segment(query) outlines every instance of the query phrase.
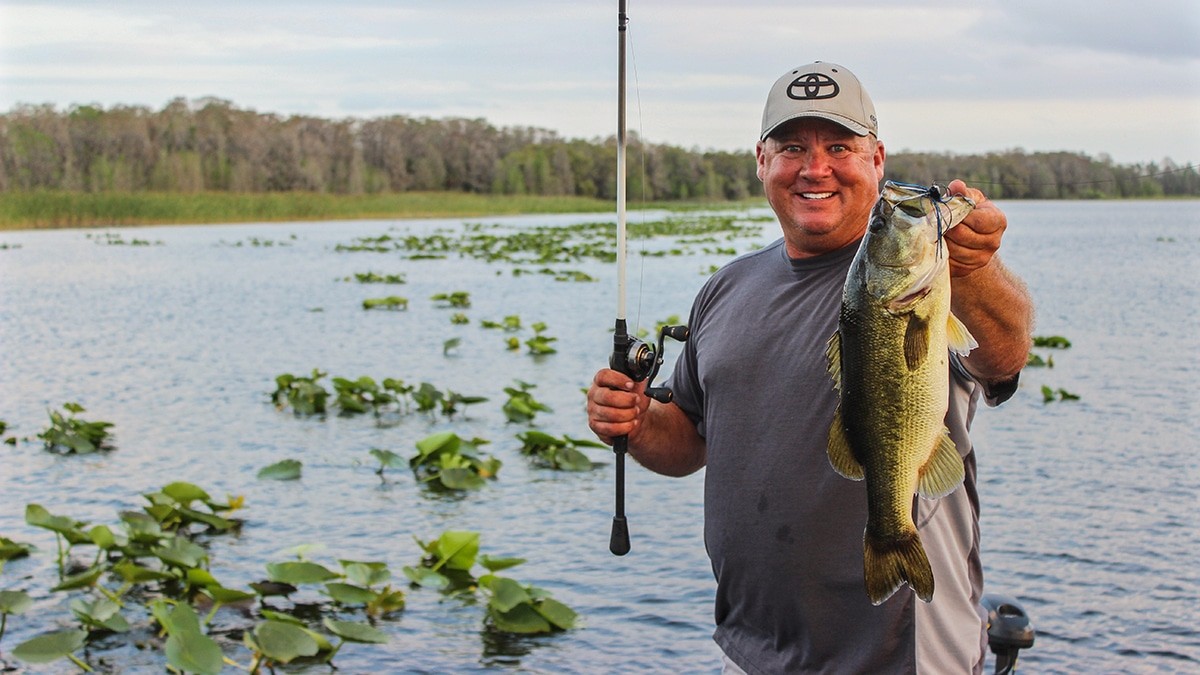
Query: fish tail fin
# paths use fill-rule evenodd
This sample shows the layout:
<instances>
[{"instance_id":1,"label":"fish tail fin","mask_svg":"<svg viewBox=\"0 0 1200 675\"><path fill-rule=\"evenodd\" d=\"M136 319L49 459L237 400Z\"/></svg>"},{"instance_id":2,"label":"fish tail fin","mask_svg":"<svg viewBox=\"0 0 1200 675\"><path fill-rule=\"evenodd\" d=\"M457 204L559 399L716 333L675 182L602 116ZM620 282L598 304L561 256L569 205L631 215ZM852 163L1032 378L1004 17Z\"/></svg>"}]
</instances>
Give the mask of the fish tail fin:
<instances>
[{"instance_id":1,"label":"fish tail fin","mask_svg":"<svg viewBox=\"0 0 1200 675\"><path fill-rule=\"evenodd\" d=\"M864 540L864 574L868 597L874 605L881 605L906 583L913 588L919 598L927 603L932 600L934 589L934 579L930 564L918 534L914 528L908 536L894 541L882 541L867 534Z\"/></svg>"}]
</instances>

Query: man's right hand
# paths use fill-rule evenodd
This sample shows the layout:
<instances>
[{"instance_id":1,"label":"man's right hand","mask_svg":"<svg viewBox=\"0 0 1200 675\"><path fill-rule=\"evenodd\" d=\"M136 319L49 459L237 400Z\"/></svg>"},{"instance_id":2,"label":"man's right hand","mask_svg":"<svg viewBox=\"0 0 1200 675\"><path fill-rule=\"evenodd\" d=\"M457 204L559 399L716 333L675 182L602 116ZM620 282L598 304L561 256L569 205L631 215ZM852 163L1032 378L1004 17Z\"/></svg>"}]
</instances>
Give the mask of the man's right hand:
<instances>
[{"instance_id":1,"label":"man's right hand","mask_svg":"<svg viewBox=\"0 0 1200 675\"><path fill-rule=\"evenodd\" d=\"M605 443L611 446L614 438L621 436L636 436L642 416L650 406L650 400L644 393L646 382L635 382L627 375L611 369L603 369L597 372L587 393L587 411L589 428Z\"/></svg>"}]
</instances>

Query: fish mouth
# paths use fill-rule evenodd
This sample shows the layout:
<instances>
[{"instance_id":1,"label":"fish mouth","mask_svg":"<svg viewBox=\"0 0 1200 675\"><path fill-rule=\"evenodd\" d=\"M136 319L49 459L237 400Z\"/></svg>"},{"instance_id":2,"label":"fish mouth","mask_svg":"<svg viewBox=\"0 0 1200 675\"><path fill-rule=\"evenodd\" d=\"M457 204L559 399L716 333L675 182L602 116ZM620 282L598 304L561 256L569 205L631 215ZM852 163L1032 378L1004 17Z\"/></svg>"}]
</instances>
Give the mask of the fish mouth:
<instances>
[{"instance_id":1,"label":"fish mouth","mask_svg":"<svg viewBox=\"0 0 1200 675\"><path fill-rule=\"evenodd\" d=\"M931 286L925 286L892 300L886 303L886 308L889 312L894 314L903 312L922 300L931 292Z\"/></svg>"}]
</instances>

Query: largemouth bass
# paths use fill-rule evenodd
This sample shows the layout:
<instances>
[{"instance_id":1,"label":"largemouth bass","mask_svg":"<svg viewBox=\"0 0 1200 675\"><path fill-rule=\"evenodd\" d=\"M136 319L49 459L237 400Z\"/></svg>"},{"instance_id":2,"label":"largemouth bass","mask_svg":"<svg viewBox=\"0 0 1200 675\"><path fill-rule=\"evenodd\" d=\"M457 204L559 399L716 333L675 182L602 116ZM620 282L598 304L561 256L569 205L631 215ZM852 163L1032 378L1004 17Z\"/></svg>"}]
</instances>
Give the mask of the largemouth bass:
<instances>
[{"instance_id":1,"label":"largemouth bass","mask_svg":"<svg viewBox=\"0 0 1200 675\"><path fill-rule=\"evenodd\" d=\"M950 313L950 283L948 257L941 235L966 217L975 205L965 197L945 198L939 189L887 182L884 186L845 283L838 329L828 342L829 370L841 397L829 434L828 454L831 465L842 477L867 481L868 515L864 537L864 576L868 598L878 606L907 583L924 602L933 600L934 575L913 519L913 494L935 499L953 492L965 477L961 458L944 424L949 394L949 350L964 354L977 345L965 326Z\"/></svg>"}]
</instances>

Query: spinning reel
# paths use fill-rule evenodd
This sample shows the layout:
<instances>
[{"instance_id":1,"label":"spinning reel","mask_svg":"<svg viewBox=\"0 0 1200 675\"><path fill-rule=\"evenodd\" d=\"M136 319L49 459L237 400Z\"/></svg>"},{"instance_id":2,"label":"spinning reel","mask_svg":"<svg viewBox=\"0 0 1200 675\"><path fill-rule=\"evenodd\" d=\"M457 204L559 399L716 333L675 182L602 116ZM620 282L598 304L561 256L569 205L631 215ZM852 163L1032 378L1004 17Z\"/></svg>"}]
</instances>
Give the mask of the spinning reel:
<instances>
[{"instance_id":1,"label":"spinning reel","mask_svg":"<svg viewBox=\"0 0 1200 675\"><path fill-rule=\"evenodd\" d=\"M646 395L661 403L670 403L673 399L673 392L667 387L655 387L649 386L657 375L663 362L664 344L666 337L682 342L689 338L689 329L685 326L664 326L660 329L656 347L628 333L625 319L617 319L614 335L614 348L609 361L610 368L626 375L636 382L647 381ZM625 458L628 448L628 436L621 436L614 439L613 448L616 458L615 511L610 539L610 551L616 555L625 555L630 549L628 526L624 511L624 476Z\"/></svg>"}]
</instances>

